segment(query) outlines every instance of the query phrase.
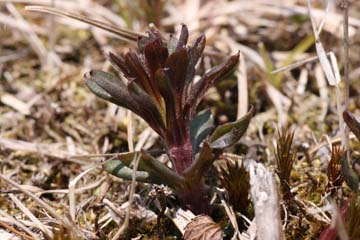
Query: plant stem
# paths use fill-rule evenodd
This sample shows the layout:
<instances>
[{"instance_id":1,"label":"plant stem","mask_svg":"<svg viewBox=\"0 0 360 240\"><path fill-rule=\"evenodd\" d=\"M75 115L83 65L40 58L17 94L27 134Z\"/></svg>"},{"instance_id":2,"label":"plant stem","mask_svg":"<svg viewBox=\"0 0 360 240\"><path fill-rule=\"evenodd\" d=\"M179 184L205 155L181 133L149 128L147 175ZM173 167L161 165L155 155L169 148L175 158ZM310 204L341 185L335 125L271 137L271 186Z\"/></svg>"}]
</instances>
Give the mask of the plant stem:
<instances>
[{"instance_id":1,"label":"plant stem","mask_svg":"<svg viewBox=\"0 0 360 240\"><path fill-rule=\"evenodd\" d=\"M205 190L205 186L203 180L203 179L198 180L194 179L189 179L185 187L177 193L181 202L182 206L186 206L188 208L197 215L200 214L208 214L209 212L209 204L208 197Z\"/></svg>"},{"instance_id":2,"label":"plant stem","mask_svg":"<svg viewBox=\"0 0 360 240\"><path fill-rule=\"evenodd\" d=\"M192 147L190 141L188 141L181 145L170 146L169 151L170 158L172 159L174 166L175 169L178 174L182 174L187 168L191 166L193 160L192 159Z\"/></svg>"}]
</instances>

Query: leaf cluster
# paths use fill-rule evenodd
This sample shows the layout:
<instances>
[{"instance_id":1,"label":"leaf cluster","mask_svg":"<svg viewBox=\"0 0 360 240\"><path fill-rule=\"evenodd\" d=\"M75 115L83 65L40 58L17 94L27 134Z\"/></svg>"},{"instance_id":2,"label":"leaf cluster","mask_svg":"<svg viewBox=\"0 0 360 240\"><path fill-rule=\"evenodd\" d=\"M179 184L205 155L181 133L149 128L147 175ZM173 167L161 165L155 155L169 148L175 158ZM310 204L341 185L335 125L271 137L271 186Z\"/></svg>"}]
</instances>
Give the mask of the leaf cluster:
<instances>
[{"instance_id":1,"label":"leaf cluster","mask_svg":"<svg viewBox=\"0 0 360 240\"><path fill-rule=\"evenodd\" d=\"M138 51L132 50L125 54L116 54L112 52L105 54L118 74L114 74L96 70L91 71L85 75L85 82L89 89L97 96L122 107L127 108L146 121L153 130L159 134L172 165L170 168L147 153L143 151L135 153L120 154L118 159L108 162L104 165L104 169L115 176L130 180L132 173L131 163L136 153L141 155L138 171L135 178L139 181L154 183L162 183L173 187L180 197L191 199L191 194L198 194L203 191L203 177L209 167L223 150L235 144L245 132L247 128L254 111L253 108L239 120L219 126L213 131L214 127L211 112L207 110L197 113L197 108L208 89L221 79L230 74L238 63L239 59L239 54L232 55L223 63L207 71L198 81L194 82L197 64L200 60L205 47L206 40L204 35L199 36L191 46L187 45L189 33L187 27L183 24L179 38L172 36L167 40L156 30L150 29L147 37L139 37L138 42Z\"/></svg>"}]
</instances>

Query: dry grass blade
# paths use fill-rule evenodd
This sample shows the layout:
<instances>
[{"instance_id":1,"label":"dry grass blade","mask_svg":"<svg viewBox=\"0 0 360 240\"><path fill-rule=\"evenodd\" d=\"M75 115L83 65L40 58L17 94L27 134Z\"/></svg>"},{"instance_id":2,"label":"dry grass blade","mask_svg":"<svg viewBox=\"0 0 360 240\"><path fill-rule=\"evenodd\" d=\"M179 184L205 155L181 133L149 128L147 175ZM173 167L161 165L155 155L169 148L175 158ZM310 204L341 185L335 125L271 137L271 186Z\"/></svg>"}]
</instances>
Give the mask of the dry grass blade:
<instances>
[{"instance_id":1,"label":"dry grass blade","mask_svg":"<svg viewBox=\"0 0 360 240\"><path fill-rule=\"evenodd\" d=\"M34 194L27 190L26 190L18 184L12 180L2 174L0 174L0 178L6 182L19 190L28 196L36 202L46 210L55 218L56 218L61 221L66 228L74 230L78 235L82 235L80 230L66 218L57 213L58 212L54 209L48 204L42 200Z\"/></svg>"},{"instance_id":2,"label":"dry grass blade","mask_svg":"<svg viewBox=\"0 0 360 240\"><path fill-rule=\"evenodd\" d=\"M172 220L172 221L181 233L184 234L185 230L185 228L191 221L195 216L190 210L186 210L186 211L181 208L179 208L173 215L170 211L168 207L165 211L165 215L170 219Z\"/></svg>"},{"instance_id":3,"label":"dry grass blade","mask_svg":"<svg viewBox=\"0 0 360 240\"><path fill-rule=\"evenodd\" d=\"M69 182L68 191L69 203L70 215L72 219L72 221L76 222L76 206L75 195L76 191L75 187L78 181L88 173L98 167L99 166L94 166L96 167L92 167L86 170Z\"/></svg>"},{"instance_id":4,"label":"dry grass blade","mask_svg":"<svg viewBox=\"0 0 360 240\"><path fill-rule=\"evenodd\" d=\"M41 6L26 6L25 10L42 12L52 14L59 16L68 17L91 25L97 27L106 31L114 34L124 40L130 41L131 42L135 42L140 37L146 37L146 35L142 33L139 33L134 31L130 31L126 29L120 28L116 26L105 23L101 21L96 20L77 14L59 10L54 8Z\"/></svg>"},{"instance_id":5,"label":"dry grass blade","mask_svg":"<svg viewBox=\"0 0 360 240\"><path fill-rule=\"evenodd\" d=\"M10 94L0 94L0 100L2 103L11 107L19 112L24 115L28 115L31 113L30 110L30 106L26 103L20 100L14 96Z\"/></svg>"},{"instance_id":6,"label":"dry grass blade","mask_svg":"<svg viewBox=\"0 0 360 240\"><path fill-rule=\"evenodd\" d=\"M46 226L36 217L35 217L25 205L13 194L9 194L10 199L11 199L18 208L34 223L38 226L39 229L43 232L45 236L49 237L50 239L54 237L53 236L52 232L48 230Z\"/></svg>"},{"instance_id":7,"label":"dry grass blade","mask_svg":"<svg viewBox=\"0 0 360 240\"><path fill-rule=\"evenodd\" d=\"M223 200L221 200L221 204L224 208L226 213L229 218L232 225L234 229L234 234L232 238L233 239L237 239L241 240L241 233L240 233L236 217L236 215L232 207L227 205L227 203Z\"/></svg>"},{"instance_id":8,"label":"dry grass blade","mask_svg":"<svg viewBox=\"0 0 360 240\"><path fill-rule=\"evenodd\" d=\"M329 96L328 89L325 76L320 64L319 63L315 65L314 73L317 85L319 89L321 104L321 108L322 110L318 117L318 121L324 121L324 119L326 116L328 108L329 103L328 98L329 100Z\"/></svg>"},{"instance_id":9,"label":"dry grass blade","mask_svg":"<svg viewBox=\"0 0 360 240\"><path fill-rule=\"evenodd\" d=\"M126 212L125 219L122 225L118 231L112 239L113 240L118 240L127 228L129 224L130 213L135 192L136 178L136 173L139 163L140 159L140 155L139 154L135 154L133 160L132 179L130 187L129 200L128 199L129 204Z\"/></svg>"},{"instance_id":10,"label":"dry grass blade","mask_svg":"<svg viewBox=\"0 0 360 240\"><path fill-rule=\"evenodd\" d=\"M238 89L238 102L237 119L239 119L248 112L248 85L247 70L246 63L244 55L240 52L240 63L238 69L237 77Z\"/></svg>"},{"instance_id":11,"label":"dry grass blade","mask_svg":"<svg viewBox=\"0 0 360 240\"><path fill-rule=\"evenodd\" d=\"M61 61L59 57L55 54L50 55L44 45L31 26L23 17L12 3L7 3L6 6L9 12L13 15L14 19L14 21L23 26L24 30L19 28L22 34L24 39L29 42L29 44L37 55L41 63L42 67L46 69L49 65L49 63L53 64L54 65L59 65Z\"/></svg>"},{"instance_id":12,"label":"dry grass blade","mask_svg":"<svg viewBox=\"0 0 360 240\"><path fill-rule=\"evenodd\" d=\"M24 239L29 240L33 240L36 238L34 238L30 236L26 235L26 234L19 231L13 227L4 222L0 221L0 225L9 231L14 233L18 235ZM0 232L0 237L4 238L9 239L6 235L5 237L1 232L3 231L1 229ZM14 236L9 237L12 239L17 239L15 240L19 239ZM37 239L38 239L37 237L36 240Z\"/></svg>"},{"instance_id":13,"label":"dry grass blade","mask_svg":"<svg viewBox=\"0 0 360 240\"><path fill-rule=\"evenodd\" d=\"M315 61L319 59L319 57L317 56L312 56L314 57L310 57L303 60L298 61L286 66L284 66L272 71L271 74L274 74L286 71L288 71L292 70L301 66ZM329 56L330 52L329 52L325 54L327 55L325 56Z\"/></svg>"},{"instance_id":14,"label":"dry grass blade","mask_svg":"<svg viewBox=\"0 0 360 240\"><path fill-rule=\"evenodd\" d=\"M80 164L89 164L89 160L87 156L88 155L85 155L87 160L82 161L79 156L79 158L74 157L67 151L65 151L59 148L59 144L48 144L36 143L24 141L5 138L0 137L0 145L2 148L9 149L15 151L21 151L29 153L33 153L54 158L60 159L66 161L74 162ZM93 161L91 162L95 162L97 161Z\"/></svg>"},{"instance_id":15,"label":"dry grass blade","mask_svg":"<svg viewBox=\"0 0 360 240\"><path fill-rule=\"evenodd\" d=\"M342 114L341 96L340 91L338 84L341 80L339 71L335 55L332 53L330 53L330 62L328 58L327 59L326 53L322 44L319 36L329 11L330 1L327 1L327 7L325 12L325 16L323 18L318 29L316 25L310 0L307 0L307 4L313 31L315 37L315 41L316 51L319 58L320 63L328 81L330 85L335 87L336 98L337 104L337 108L339 120L339 124L342 140L342 145L346 146L346 149L349 149L348 142L346 138ZM351 161L350 159L347 160Z\"/></svg>"},{"instance_id":16,"label":"dry grass blade","mask_svg":"<svg viewBox=\"0 0 360 240\"><path fill-rule=\"evenodd\" d=\"M17 227L21 229L32 237L31 239L40 240L40 237L36 234L33 232L21 222L16 219L15 218L4 211L0 209L0 215L4 216L5 217L11 221L11 224L13 224L17 226ZM22 234L24 234L23 232Z\"/></svg>"}]
</instances>

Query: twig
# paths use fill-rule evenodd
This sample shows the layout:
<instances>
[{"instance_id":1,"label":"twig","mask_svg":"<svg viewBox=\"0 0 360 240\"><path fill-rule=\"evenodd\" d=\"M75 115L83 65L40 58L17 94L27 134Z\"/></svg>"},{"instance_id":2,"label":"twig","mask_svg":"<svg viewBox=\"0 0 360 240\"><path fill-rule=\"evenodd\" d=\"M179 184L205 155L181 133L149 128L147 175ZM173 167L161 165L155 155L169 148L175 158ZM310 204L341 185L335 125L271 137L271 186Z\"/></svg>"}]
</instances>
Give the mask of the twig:
<instances>
[{"instance_id":1,"label":"twig","mask_svg":"<svg viewBox=\"0 0 360 240\"><path fill-rule=\"evenodd\" d=\"M36 240L40 238L35 238L27 235L17 230L11 226L6 223L2 221L0 221L0 225L4 226L3 227L16 234L23 238L31 240L33 240L35 239Z\"/></svg>"}]
</instances>

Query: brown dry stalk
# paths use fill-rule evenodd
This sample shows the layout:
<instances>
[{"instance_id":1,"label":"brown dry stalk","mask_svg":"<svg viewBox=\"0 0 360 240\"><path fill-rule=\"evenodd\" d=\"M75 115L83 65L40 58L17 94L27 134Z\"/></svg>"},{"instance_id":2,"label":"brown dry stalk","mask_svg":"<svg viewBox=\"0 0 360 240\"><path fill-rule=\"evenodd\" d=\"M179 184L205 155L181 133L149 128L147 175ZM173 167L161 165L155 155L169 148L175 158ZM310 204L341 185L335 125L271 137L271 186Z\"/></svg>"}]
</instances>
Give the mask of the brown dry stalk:
<instances>
[{"instance_id":1,"label":"brown dry stalk","mask_svg":"<svg viewBox=\"0 0 360 240\"><path fill-rule=\"evenodd\" d=\"M27 234L24 233L19 231L6 223L2 221L0 221L0 225L1 225L5 228L9 230L9 231L14 233L18 235L23 238L31 240L35 240L36 239L32 237L27 235Z\"/></svg>"}]
</instances>

